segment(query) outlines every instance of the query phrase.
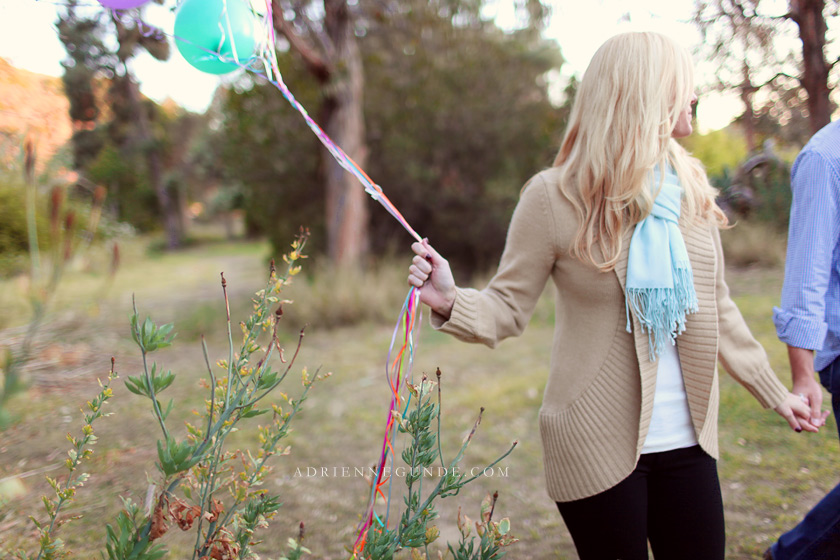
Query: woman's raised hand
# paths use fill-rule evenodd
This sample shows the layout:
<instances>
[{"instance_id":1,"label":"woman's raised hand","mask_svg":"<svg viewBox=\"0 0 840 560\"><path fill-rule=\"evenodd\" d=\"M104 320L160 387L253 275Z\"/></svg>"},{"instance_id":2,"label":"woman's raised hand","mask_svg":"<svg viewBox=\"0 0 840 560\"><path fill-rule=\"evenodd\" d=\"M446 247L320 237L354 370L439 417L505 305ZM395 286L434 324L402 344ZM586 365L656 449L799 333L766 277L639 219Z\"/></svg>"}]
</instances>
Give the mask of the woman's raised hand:
<instances>
[{"instance_id":1,"label":"woman's raised hand","mask_svg":"<svg viewBox=\"0 0 840 560\"><path fill-rule=\"evenodd\" d=\"M428 241L424 239L422 243L417 241L410 246L416 255L413 259L409 270L408 283L419 289L421 301L426 304L435 312L449 319L454 304L456 291L454 279L448 262L429 245Z\"/></svg>"}]
</instances>

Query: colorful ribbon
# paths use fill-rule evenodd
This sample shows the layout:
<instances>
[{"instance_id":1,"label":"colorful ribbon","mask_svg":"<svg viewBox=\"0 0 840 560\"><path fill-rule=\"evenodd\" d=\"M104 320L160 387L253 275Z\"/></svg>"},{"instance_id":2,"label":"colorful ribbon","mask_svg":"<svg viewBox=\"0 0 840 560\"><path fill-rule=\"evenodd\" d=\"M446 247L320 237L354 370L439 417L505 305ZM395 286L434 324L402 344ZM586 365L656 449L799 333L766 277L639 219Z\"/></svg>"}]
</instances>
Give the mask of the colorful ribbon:
<instances>
[{"instance_id":1,"label":"colorful ribbon","mask_svg":"<svg viewBox=\"0 0 840 560\"><path fill-rule=\"evenodd\" d=\"M414 330L421 321L419 290L412 287L409 291L392 336L386 363L386 376L391 392L391 399L378 461L372 482L368 504L359 526L353 549L353 559L364 549L369 529L375 524L381 529L387 528L390 513L393 466L393 459L396 454L394 447L398 426L397 415L405 416L408 402L404 404L400 392L401 384L409 377L413 364L415 347ZM421 238L387 197L379 186L338 146L328 136L295 98L284 82L277 64L271 0L266 0L266 24L268 40L262 57L263 61L271 61L266 66L266 75L269 82L276 87L302 116L309 127L340 165L359 180L367 193L378 202L418 241L423 242ZM384 521L377 515L375 505L380 496L386 503L386 513ZM390 474L386 476L384 470L390 460ZM398 338L402 341L401 346L395 351Z\"/></svg>"}]
</instances>

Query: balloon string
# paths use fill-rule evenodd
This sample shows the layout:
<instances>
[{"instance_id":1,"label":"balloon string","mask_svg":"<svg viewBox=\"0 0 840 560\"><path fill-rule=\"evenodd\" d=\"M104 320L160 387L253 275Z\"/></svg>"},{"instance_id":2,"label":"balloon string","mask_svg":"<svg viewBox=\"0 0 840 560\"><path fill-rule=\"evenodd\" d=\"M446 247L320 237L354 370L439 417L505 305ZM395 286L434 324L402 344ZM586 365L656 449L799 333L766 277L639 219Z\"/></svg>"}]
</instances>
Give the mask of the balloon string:
<instances>
[{"instance_id":1,"label":"balloon string","mask_svg":"<svg viewBox=\"0 0 840 560\"><path fill-rule=\"evenodd\" d=\"M284 82L278 66L275 48L275 33L273 23L273 9L270 0L266 0L266 18L269 38L266 57L270 62L270 73L267 66L267 80L278 89L295 109L300 113L309 127L338 163L342 167L356 177L370 196L377 201L400 223L408 233L418 241L422 241L422 237L412 228L401 213L385 194L380 186L373 182L360 166L337 145L330 138L297 100Z\"/></svg>"},{"instance_id":2,"label":"balloon string","mask_svg":"<svg viewBox=\"0 0 840 560\"><path fill-rule=\"evenodd\" d=\"M353 549L354 559L363 551L369 530L375 525L378 530L387 530L391 507L391 497L393 486L393 462L397 452L394 448L399 422L398 414L405 418L411 397L404 404L400 391L401 385L410 375L414 359L414 331L420 320L419 290L413 287L409 291L393 333L386 361L386 376L391 392L391 398L382 442L367 507L360 523ZM422 239L377 184L373 182L360 166L333 142L296 99L283 80L277 63L275 33L271 0L266 0L266 24L268 41L263 52L263 61L267 60L271 63L266 65L267 80L274 85L301 115L311 130L341 166L357 178L368 194L378 202L418 241ZM386 512L384 521L376 512L377 497L386 501ZM401 347L395 352L399 332L402 326L403 337ZM385 468L390 463L392 469L386 477ZM387 497L384 491L386 484L388 488Z\"/></svg>"},{"instance_id":3,"label":"balloon string","mask_svg":"<svg viewBox=\"0 0 840 560\"><path fill-rule=\"evenodd\" d=\"M379 458L371 485L371 491L367 507L359 526L353 549L354 558L364 550L368 532L375 522L380 530L386 529L390 515L393 480L393 458L397 455L394 446L398 426L397 415L405 416L410 399L403 406L400 391L401 381L410 374L414 355L413 333L419 317L419 290L411 287L393 334L386 362L386 376L392 394ZM333 142L296 99L282 79L274 49L275 41L271 0L267 0L267 17L269 32L268 55L273 73L273 80L267 67L268 79L303 117L313 132L341 166L355 176L362 184L370 196L376 200L418 241L423 241L384 193L352 159L338 146ZM375 509L378 496L386 501L386 514L384 522L378 515ZM398 334L401 324L403 328L403 343L392 360ZM385 466L390 462L392 468L389 475L385 476ZM388 488L387 498L383 490L386 484Z\"/></svg>"}]
</instances>

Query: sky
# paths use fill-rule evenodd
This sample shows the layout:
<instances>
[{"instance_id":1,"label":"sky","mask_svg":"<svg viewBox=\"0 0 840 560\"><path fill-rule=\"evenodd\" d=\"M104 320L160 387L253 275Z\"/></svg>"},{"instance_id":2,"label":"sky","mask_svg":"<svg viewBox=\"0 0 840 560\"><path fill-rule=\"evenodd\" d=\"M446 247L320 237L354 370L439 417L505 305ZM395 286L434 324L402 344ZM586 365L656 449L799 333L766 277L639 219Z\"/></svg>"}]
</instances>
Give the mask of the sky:
<instances>
[{"instance_id":1,"label":"sky","mask_svg":"<svg viewBox=\"0 0 840 560\"><path fill-rule=\"evenodd\" d=\"M549 0L552 16L545 35L558 41L565 61L559 73L558 89L569 75L581 76L594 52L608 38L620 32L648 30L660 32L670 36L690 50L701 41L699 31L689 22L694 0ZM0 55L17 67L57 77L63 72L59 62L66 56L53 26L62 0L0 0ZM132 64L144 94L158 101L170 98L189 110L202 112L206 109L221 78L201 72L190 66L174 48L169 61L159 62L146 55L138 57ZM698 125L701 132L725 127L742 109L742 104L733 96L706 94L698 106ZM174 16L169 10L151 3L145 9L144 20L159 26L168 34L172 33ZM503 26L510 25L513 20L513 0L495 0L486 12ZM98 7L96 0L87 0L93 7Z\"/></svg>"}]
</instances>

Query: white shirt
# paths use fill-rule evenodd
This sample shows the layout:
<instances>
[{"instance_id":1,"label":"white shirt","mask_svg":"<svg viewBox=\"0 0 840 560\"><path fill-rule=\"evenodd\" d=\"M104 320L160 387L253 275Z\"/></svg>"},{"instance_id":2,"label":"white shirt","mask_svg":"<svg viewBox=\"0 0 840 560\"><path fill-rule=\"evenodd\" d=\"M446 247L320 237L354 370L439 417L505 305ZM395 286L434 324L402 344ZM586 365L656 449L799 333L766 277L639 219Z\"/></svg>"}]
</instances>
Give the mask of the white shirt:
<instances>
[{"instance_id":1,"label":"white shirt","mask_svg":"<svg viewBox=\"0 0 840 560\"><path fill-rule=\"evenodd\" d=\"M667 344L659 358L651 422L641 453L654 453L689 447L698 444L692 423L678 354L676 345Z\"/></svg>"}]
</instances>

